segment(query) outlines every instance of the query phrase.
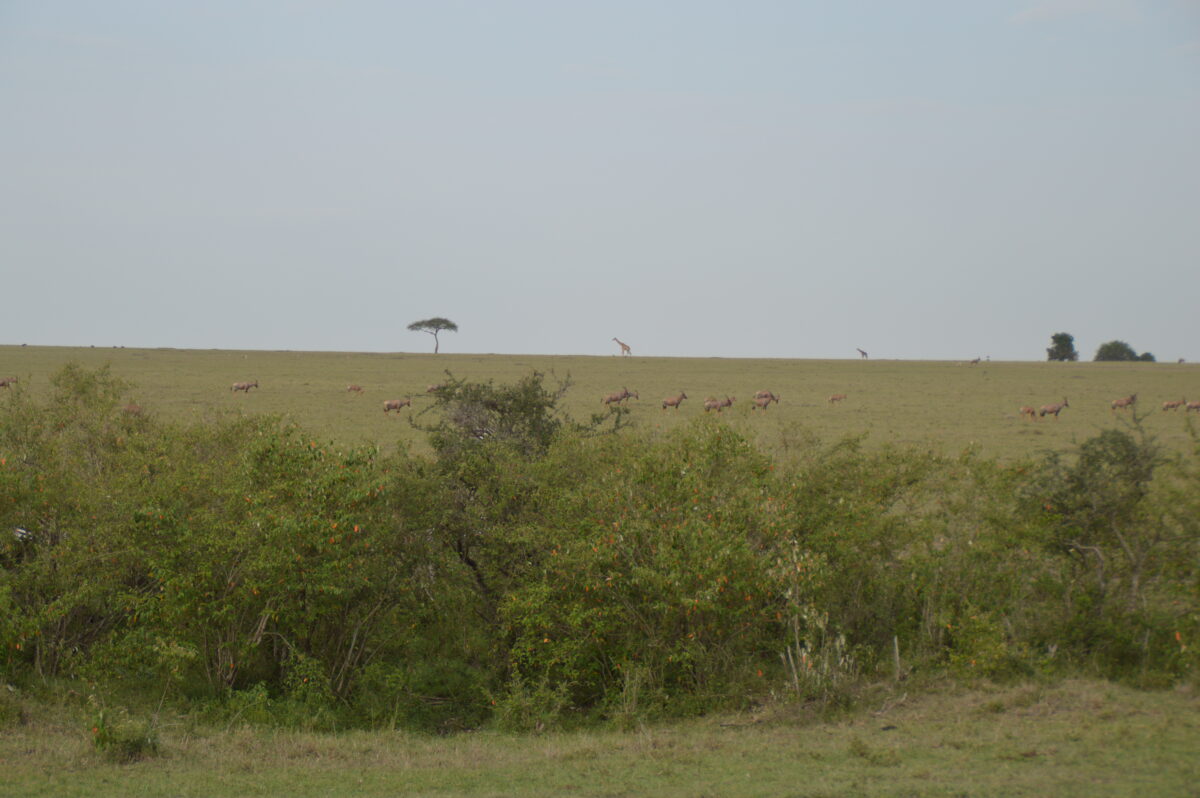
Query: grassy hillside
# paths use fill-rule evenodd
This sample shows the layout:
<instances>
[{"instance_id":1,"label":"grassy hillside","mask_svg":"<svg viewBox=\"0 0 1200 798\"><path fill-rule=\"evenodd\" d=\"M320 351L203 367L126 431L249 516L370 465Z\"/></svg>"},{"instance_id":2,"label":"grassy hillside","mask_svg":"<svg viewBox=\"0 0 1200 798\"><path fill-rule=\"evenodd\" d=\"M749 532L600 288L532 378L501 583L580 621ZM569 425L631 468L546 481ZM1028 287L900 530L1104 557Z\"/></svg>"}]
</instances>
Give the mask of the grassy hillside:
<instances>
[{"instance_id":1,"label":"grassy hillside","mask_svg":"<svg viewBox=\"0 0 1200 798\"><path fill-rule=\"evenodd\" d=\"M971 445L985 455L1010 459L1071 445L1114 423L1111 400L1136 392L1148 426L1169 448L1186 446L1185 411L1161 412L1165 399L1200 399L1200 366L1189 364L1010 362L971 365L958 362L904 361L579 357L523 355L390 354L36 347L4 346L0 348L0 376L16 376L34 393L47 389L49 376L70 360L91 368L108 363L115 374L136 384L135 399L150 411L172 419L201 418L213 413L245 411L280 413L309 430L343 444L370 442L389 447L400 441L422 448L425 437L403 418L428 406L425 387L442 380L447 370L464 379L510 382L534 369L573 381L562 407L579 419L601 410L600 397L625 386L641 395L629 403L635 421L644 426L670 426L703 414L704 398L731 396L738 401L724 414L737 419L770 450L809 432L827 441L848 435L865 435L868 447L891 443L929 446L951 454ZM1066 396L1070 405L1059 418L1031 422L1018 416L1018 407L1059 402ZM752 410L751 396L759 389L772 390L783 401L762 412ZM385 415L381 410L384 399L414 397L413 409ZM683 390L689 398L678 411L661 410L661 398ZM229 390L233 381L258 380L260 388L247 395ZM831 406L826 399L834 393L847 394L843 402ZM351 382L365 387L361 396L345 391Z\"/></svg>"}]
</instances>

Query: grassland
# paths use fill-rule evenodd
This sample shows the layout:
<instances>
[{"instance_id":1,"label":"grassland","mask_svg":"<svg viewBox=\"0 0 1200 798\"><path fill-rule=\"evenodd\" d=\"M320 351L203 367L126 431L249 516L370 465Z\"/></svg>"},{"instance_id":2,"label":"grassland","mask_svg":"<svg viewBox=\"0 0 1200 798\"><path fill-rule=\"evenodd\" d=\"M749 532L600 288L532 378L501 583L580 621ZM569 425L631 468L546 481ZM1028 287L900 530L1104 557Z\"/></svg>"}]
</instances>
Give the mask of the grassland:
<instances>
[{"instance_id":1,"label":"grassland","mask_svg":"<svg viewBox=\"0 0 1200 798\"><path fill-rule=\"evenodd\" d=\"M5 762L0 794L28 796L335 796L339 795L486 796L543 795L616 796L1053 796L1193 796L1200 781L1200 698L1193 691L1137 692L1104 682L1070 681L1055 685L944 687L911 694L894 690L864 699L858 711L821 721L809 707L785 704L753 714L707 718L622 732L601 730L528 736L484 732L439 738L388 732L353 732L337 735L248 729L207 729L168 720L162 724L162 755L126 766L108 763L91 747L87 725L65 709L52 718L33 719L0 733L0 761Z\"/></svg>"},{"instance_id":2,"label":"grassland","mask_svg":"<svg viewBox=\"0 0 1200 798\"><path fill-rule=\"evenodd\" d=\"M1189 364L1001 362L975 364L941 361L895 361L396 354L0 346L0 376L18 376L27 390L48 391L50 375L70 360L92 368L108 363L115 374L136 384L132 396L147 409L168 419L189 420L224 412L270 412L287 416L312 432L344 445L371 443L389 448L399 442L421 449L424 436L403 418L426 407L425 386L444 380L446 371L469 380L510 382L533 369L573 382L562 409L580 420L601 409L600 397L625 385L642 397L629 402L634 422L647 427L674 425L702 415L706 396L734 396L738 401L724 414L772 450L811 433L824 440L862 435L868 447L892 443L934 448L950 454L972 447L984 455L1012 459L1065 447L1115 423L1111 400L1136 392L1148 428L1167 446L1178 449L1188 444L1184 410L1164 412L1158 408L1167 399L1200 398L1200 366ZM1018 407L1059 402L1066 396L1071 404L1058 419L1027 420L1018 417ZM783 400L763 413L752 410L750 398L759 389L770 389ZM413 410L384 415L383 399L414 396ZM661 410L661 398L683 390L689 398L679 411ZM248 394L230 392L232 382L257 379L261 387ZM350 382L365 386L362 396L346 392ZM830 406L827 396L846 393L846 401Z\"/></svg>"}]
</instances>

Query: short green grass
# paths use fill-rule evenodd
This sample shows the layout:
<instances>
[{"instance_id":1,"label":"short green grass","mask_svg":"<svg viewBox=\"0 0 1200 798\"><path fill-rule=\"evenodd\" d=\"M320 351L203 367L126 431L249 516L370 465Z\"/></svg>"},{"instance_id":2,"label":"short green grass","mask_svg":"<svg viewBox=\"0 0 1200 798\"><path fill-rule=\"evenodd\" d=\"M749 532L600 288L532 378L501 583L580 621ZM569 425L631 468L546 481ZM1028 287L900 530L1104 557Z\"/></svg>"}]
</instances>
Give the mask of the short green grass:
<instances>
[{"instance_id":1,"label":"short green grass","mask_svg":"<svg viewBox=\"0 0 1200 798\"><path fill-rule=\"evenodd\" d=\"M482 732L439 738L381 731L326 735L244 728L211 730L176 720L162 723L162 755L126 766L108 763L92 748L86 724L64 709L50 719L34 717L0 731L1 794L29 796L393 796L771 796L1195 796L1200 779L1200 697L1191 689L1142 693L1108 683L1079 680L1050 685L945 686L916 693L893 688L862 699L857 710L824 722L808 707L783 704L746 715L725 715L626 731L596 730L527 736Z\"/></svg>"},{"instance_id":2,"label":"short green grass","mask_svg":"<svg viewBox=\"0 0 1200 798\"><path fill-rule=\"evenodd\" d=\"M1200 397L1200 366L1189 364L1001 362L974 365L941 361L818 360L351 353L31 347L0 346L0 376L18 376L27 391L47 391L51 374L72 360L91 368L109 363L114 373L137 384L132 396L150 412L172 419L197 419L218 412L274 412L290 417L312 433L343 445L370 443L390 448L400 441L421 450L425 438L406 419L430 404L424 389L444 379L446 370L463 379L511 382L533 369L573 381L562 408L578 420L602 410L601 397L624 386L641 395L628 403L635 423L649 428L671 426L703 415L704 398L731 396L738 401L724 414L772 451L811 435L829 442L848 436L864 436L867 447L891 443L933 448L950 455L971 447L985 456L1013 459L1064 448L1130 416L1112 413L1111 400L1136 392L1147 428L1170 448L1188 446L1186 411L1162 412L1163 400ZM1058 417L1030 421L1017 415L1019 406L1056 403L1066 397L1071 405ZM751 395L762 388L775 392L783 401L763 411L752 410ZM414 396L414 408L384 415L383 400ZM678 411L661 409L661 399L683 390L689 397ZM232 382L258 380L261 387L247 394L230 392ZM847 394L844 402L831 406L826 399L834 393ZM360 396L345 391L352 382L366 388Z\"/></svg>"}]
</instances>

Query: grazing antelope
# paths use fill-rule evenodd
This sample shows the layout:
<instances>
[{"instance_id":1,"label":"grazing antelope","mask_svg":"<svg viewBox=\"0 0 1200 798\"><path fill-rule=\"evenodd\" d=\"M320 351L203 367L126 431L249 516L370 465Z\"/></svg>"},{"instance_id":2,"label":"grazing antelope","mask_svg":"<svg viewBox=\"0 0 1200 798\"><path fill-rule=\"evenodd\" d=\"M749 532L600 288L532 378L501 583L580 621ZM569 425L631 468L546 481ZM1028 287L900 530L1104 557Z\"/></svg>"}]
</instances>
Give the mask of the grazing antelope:
<instances>
[{"instance_id":1,"label":"grazing antelope","mask_svg":"<svg viewBox=\"0 0 1200 798\"><path fill-rule=\"evenodd\" d=\"M731 407L735 400L731 397L727 396L723 399L718 399L714 397L710 397L704 401L704 407L706 413L712 410L716 410L719 414L725 407Z\"/></svg>"},{"instance_id":2,"label":"grazing antelope","mask_svg":"<svg viewBox=\"0 0 1200 798\"><path fill-rule=\"evenodd\" d=\"M8 377L4 378L0 378L0 388L8 388L10 385L18 383L19 381L17 377Z\"/></svg>"},{"instance_id":3,"label":"grazing antelope","mask_svg":"<svg viewBox=\"0 0 1200 798\"><path fill-rule=\"evenodd\" d=\"M1133 407L1136 402L1136 393L1128 396L1121 398L1112 401L1111 406L1112 412L1121 409L1129 409Z\"/></svg>"},{"instance_id":4,"label":"grazing antelope","mask_svg":"<svg viewBox=\"0 0 1200 798\"><path fill-rule=\"evenodd\" d=\"M250 389L259 387L256 379L254 382L235 382L231 387L231 391L236 392L241 391L249 393Z\"/></svg>"},{"instance_id":5,"label":"grazing antelope","mask_svg":"<svg viewBox=\"0 0 1200 798\"><path fill-rule=\"evenodd\" d=\"M1035 408L1031 406L1026 405L1019 408L1019 416L1023 417L1028 416L1029 420L1037 421L1037 412Z\"/></svg>"},{"instance_id":6,"label":"grazing antelope","mask_svg":"<svg viewBox=\"0 0 1200 798\"><path fill-rule=\"evenodd\" d=\"M627 344L621 341L615 337L611 339L618 344L620 348L621 356L631 355L631 347Z\"/></svg>"},{"instance_id":7,"label":"grazing antelope","mask_svg":"<svg viewBox=\"0 0 1200 798\"><path fill-rule=\"evenodd\" d=\"M754 395L754 399L756 402L761 399L766 401L768 404L772 401L778 404L780 400L779 397L768 390L760 390Z\"/></svg>"},{"instance_id":8,"label":"grazing antelope","mask_svg":"<svg viewBox=\"0 0 1200 798\"><path fill-rule=\"evenodd\" d=\"M662 410L670 407L677 410L683 400L688 398L685 392L681 391L679 395L672 397L667 397L662 400Z\"/></svg>"},{"instance_id":9,"label":"grazing antelope","mask_svg":"<svg viewBox=\"0 0 1200 798\"><path fill-rule=\"evenodd\" d=\"M868 359L868 353L860 348L856 348L856 351L858 351L861 357L861 359Z\"/></svg>"},{"instance_id":10,"label":"grazing antelope","mask_svg":"<svg viewBox=\"0 0 1200 798\"><path fill-rule=\"evenodd\" d=\"M1045 405L1040 408L1038 416L1043 417L1047 415L1052 415L1057 419L1061 410L1069 406L1069 404L1066 397L1064 397L1064 401L1061 403Z\"/></svg>"},{"instance_id":11,"label":"grazing antelope","mask_svg":"<svg viewBox=\"0 0 1200 798\"><path fill-rule=\"evenodd\" d=\"M779 401L768 396L756 396L753 400L753 405L752 410L766 410L772 401Z\"/></svg>"},{"instance_id":12,"label":"grazing antelope","mask_svg":"<svg viewBox=\"0 0 1200 798\"><path fill-rule=\"evenodd\" d=\"M1162 403L1162 411L1173 410L1177 410L1179 407L1187 404L1186 399L1183 399L1175 401L1168 401Z\"/></svg>"},{"instance_id":13,"label":"grazing antelope","mask_svg":"<svg viewBox=\"0 0 1200 798\"><path fill-rule=\"evenodd\" d=\"M411 407L412 402L411 398L402 399L397 399L385 400L383 404L383 411L386 413L392 410L398 411L404 407Z\"/></svg>"},{"instance_id":14,"label":"grazing antelope","mask_svg":"<svg viewBox=\"0 0 1200 798\"><path fill-rule=\"evenodd\" d=\"M636 391L631 392L624 386L621 391L608 394L601 400L604 405L609 405L615 403L619 404L630 398L641 399Z\"/></svg>"},{"instance_id":15,"label":"grazing antelope","mask_svg":"<svg viewBox=\"0 0 1200 798\"><path fill-rule=\"evenodd\" d=\"M355 384L351 384L347 386L347 392L356 394L357 395L361 395L365 389L361 385Z\"/></svg>"},{"instance_id":16,"label":"grazing antelope","mask_svg":"<svg viewBox=\"0 0 1200 798\"><path fill-rule=\"evenodd\" d=\"M1187 403L1185 407L1185 412L1191 411L1195 411L1200 412L1200 401L1193 401Z\"/></svg>"},{"instance_id":17,"label":"grazing antelope","mask_svg":"<svg viewBox=\"0 0 1200 798\"><path fill-rule=\"evenodd\" d=\"M839 393L828 396L827 402L832 405L842 401L846 399L847 395L843 393Z\"/></svg>"},{"instance_id":18,"label":"grazing antelope","mask_svg":"<svg viewBox=\"0 0 1200 798\"><path fill-rule=\"evenodd\" d=\"M975 358L969 362L969 365L973 365L971 366L978 365L981 361L981 357L977 357Z\"/></svg>"}]
</instances>

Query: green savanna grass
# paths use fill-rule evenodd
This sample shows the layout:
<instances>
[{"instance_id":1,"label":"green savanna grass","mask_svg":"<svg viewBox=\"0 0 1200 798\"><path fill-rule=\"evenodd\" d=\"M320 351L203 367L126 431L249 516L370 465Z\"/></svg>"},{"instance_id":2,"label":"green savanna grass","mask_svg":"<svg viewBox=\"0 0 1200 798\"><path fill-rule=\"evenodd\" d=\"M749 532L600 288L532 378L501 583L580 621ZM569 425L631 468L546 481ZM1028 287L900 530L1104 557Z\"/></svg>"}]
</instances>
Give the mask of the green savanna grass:
<instances>
[{"instance_id":1,"label":"green savanna grass","mask_svg":"<svg viewBox=\"0 0 1200 798\"><path fill-rule=\"evenodd\" d=\"M400 442L421 452L426 437L407 420L431 404L425 388L444 380L447 371L464 380L512 382L533 370L573 383L560 406L579 421L603 410L600 398L625 386L641 396L627 403L636 425L665 428L704 415L704 398L731 396L738 401L722 414L771 452L813 438L828 442L859 435L868 447L892 444L930 448L951 455L970 448L985 456L1011 460L1067 448L1131 416L1111 411L1111 400L1136 392L1146 428L1170 449L1189 446L1185 410L1162 412L1162 401L1200 397L1200 367L1193 364L1001 362L819 360L308 352L0 346L0 376L18 376L24 389L36 394L48 390L51 375L71 360L89 368L109 364L114 374L135 384L131 397L149 412L171 420L198 420L220 412L276 413L293 420L312 434L343 446L373 444L388 449ZM1030 421L1019 416L1018 407L1059 402L1066 397L1071 405L1058 417ZM751 396L764 388L782 399L765 411L753 411ZM413 397L413 408L384 415L384 399ZM662 410L661 399L683 390L689 397L678 410ZM232 382L256 380L261 386L247 394L231 392ZM837 392L847 394L846 401L831 406L826 399ZM361 396L346 392L351 382L365 387Z\"/></svg>"},{"instance_id":2,"label":"green savanna grass","mask_svg":"<svg viewBox=\"0 0 1200 798\"><path fill-rule=\"evenodd\" d=\"M826 720L804 704L773 704L755 714L716 716L623 731L598 729L528 736L485 731L442 738L387 731L322 734L248 728L208 729L165 718L160 725L161 755L126 765L111 764L90 744L90 729L66 708L53 717L33 717L0 731L0 794L30 796L296 796L674 796L1118 796L1195 796L1200 779L1200 697L1192 690L1143 692L1108 683L1076 679L1052 685L930 685L911 695L895 689L861 697L860 709Z\"/></svg>"}]
</instances>

